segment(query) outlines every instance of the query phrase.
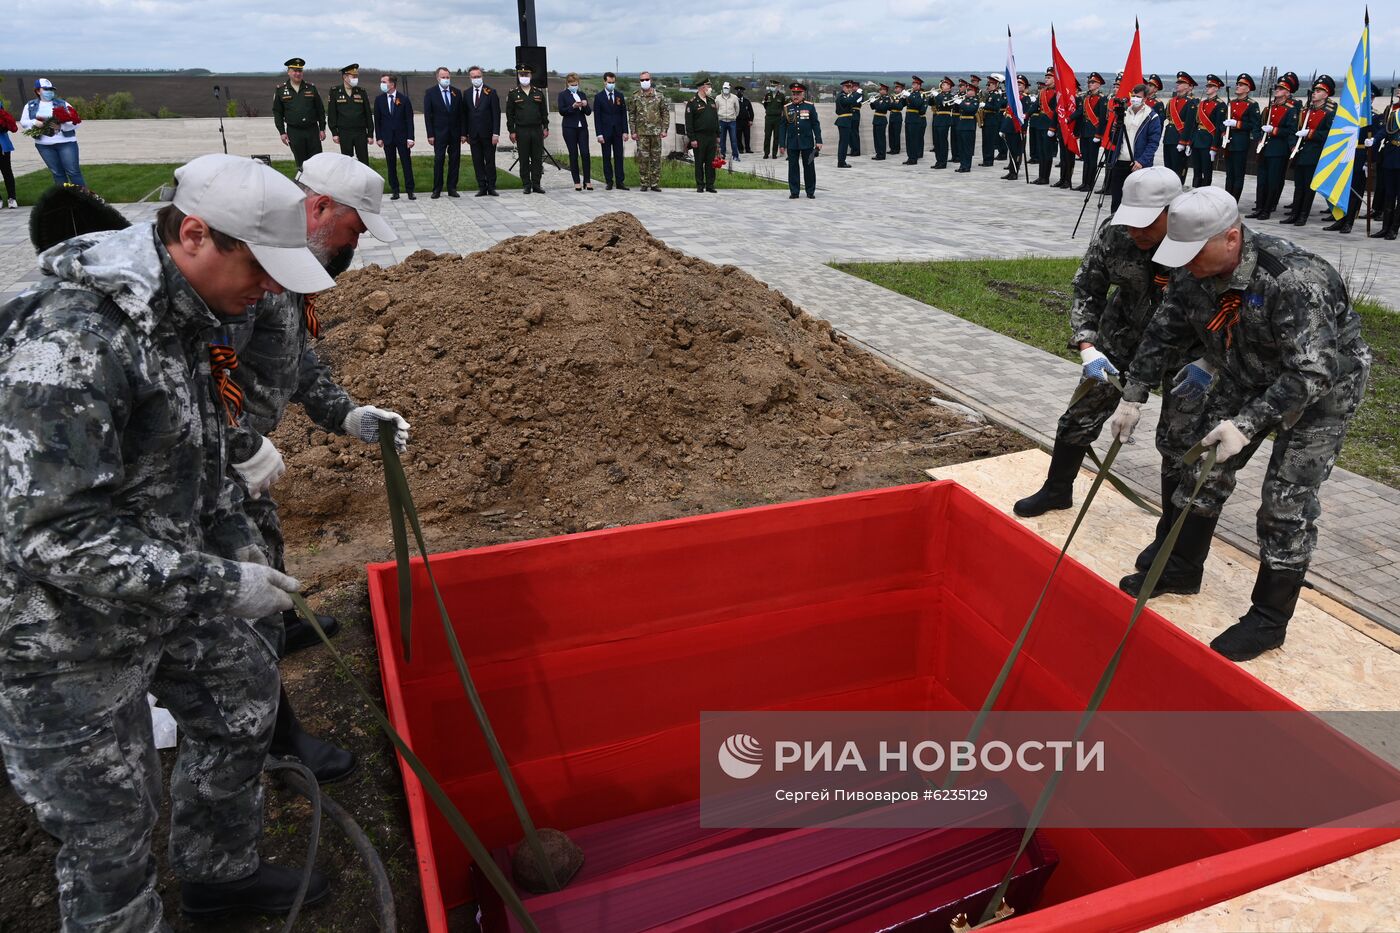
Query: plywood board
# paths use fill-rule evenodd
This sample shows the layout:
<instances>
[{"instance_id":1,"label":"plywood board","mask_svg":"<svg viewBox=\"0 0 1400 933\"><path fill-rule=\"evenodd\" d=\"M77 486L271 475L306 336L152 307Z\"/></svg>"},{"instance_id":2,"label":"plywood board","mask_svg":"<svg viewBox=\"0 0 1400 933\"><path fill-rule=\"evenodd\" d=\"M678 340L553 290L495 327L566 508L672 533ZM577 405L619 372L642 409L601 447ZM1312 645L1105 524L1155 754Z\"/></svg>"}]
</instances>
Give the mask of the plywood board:
<instances>
[{"instance_id":1,"label":"plywood board","mask_svg":"<svg viewBox=\"0 0 1400 933\"><path fill-rule=\"evenodd\" d=\"M1305 591L1283 647L1240 666L1305 708L1317 710L1400 710L1400 654L1393 649L1394 635L1319 594ZM1319 868L1197 912L1155 929L1175 933L1217 931L1387 931L1400 927L1400 841ZM1154 610L1205 643L1247 611L1258 560L1217 539L1208 562L1202 592L1194 597L1166 596L1152 600ZM1070 555L1113 582L1132 572L1135 556L1151 539L1157 518L1134 507L1105 483L1070 549ZM1030 450L991 459L937 468L929 476L957 481L1010 516L1012 503L1040 488L1050 458L1041 450ZM1078 508L1017 520L1056 545L1062 546ZM1076 505L1082 502L1094 475L1085 469L1076 483Z\"/></svg>"}]
</instances>

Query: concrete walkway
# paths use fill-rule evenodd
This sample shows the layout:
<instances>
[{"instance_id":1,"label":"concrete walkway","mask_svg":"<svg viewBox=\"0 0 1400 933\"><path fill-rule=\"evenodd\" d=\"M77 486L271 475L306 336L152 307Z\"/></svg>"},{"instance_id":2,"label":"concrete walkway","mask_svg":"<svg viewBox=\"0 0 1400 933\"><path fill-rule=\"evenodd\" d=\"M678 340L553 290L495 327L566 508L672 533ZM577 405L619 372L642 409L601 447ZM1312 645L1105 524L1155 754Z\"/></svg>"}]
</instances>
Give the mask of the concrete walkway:
<instances>
[{"instance_id":1,"label":"concrete walkway","mask_svg":"<svg viewBox=\"0 0 1400 933\"><path fill-rule=\"evenodd\" d=\"M714 195L673 188L660 192L573 192L568 176L546 168L546 197L509 191L499 197L385 202L385 213L404 239L390 248L365 240L358 261L391 264L419 249L468 253L513 236L578 224L606 211L628 210L668 244L710 262L739 266L860 342L923 375L950 396L964 401L1044 444L1050 444L1058 416L1077 383L1079 366L826 266L832 260L909 260L1081 255L1092 223L1094 204L1077 240L1068 237L1084 195L999 180L1004 169L975 167L969 175L869 160L869 151L847 170L837 170L832 151L818 159L818 199L789 200L782 191L730 191ZM1398 632L1400 626L1400 492L1339 469L1324 488L1319 542L1310 577L1318 589ZM1400 309L1400 250L1394 242L1324 233L1315 217L1304 229L1265 223L1263 229L1286 234L1330 260L1373 297ZM1254 519L1262 477L1270 452L1267 442L1246 470L1218 528L1221 536L1255 554ZM36 278L21 211L0 213L0 300ZM1118 471L1156 502L1158 461L1150 442L1129 447L1119 456ZM766 172L786 167L747 155L740 167ZM1155 410L1150 407L1139 434L1149 439L1155 426ZM152 204L126 207L133 217L150 215Z\"/></svg>"}]
</instances>

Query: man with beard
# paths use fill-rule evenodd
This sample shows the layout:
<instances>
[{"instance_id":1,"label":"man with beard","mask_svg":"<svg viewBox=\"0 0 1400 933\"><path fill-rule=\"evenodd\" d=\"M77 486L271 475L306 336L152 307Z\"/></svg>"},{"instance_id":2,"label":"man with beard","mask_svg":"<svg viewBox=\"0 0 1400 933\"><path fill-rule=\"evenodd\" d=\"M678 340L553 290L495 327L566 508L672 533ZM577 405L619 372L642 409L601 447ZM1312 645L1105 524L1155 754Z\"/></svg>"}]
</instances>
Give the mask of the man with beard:
<instances>
[{"instance_id":1,"label":"man with beard","mask_svg":"<svg viewBox=\"0 0 1400 933\"><path fill-rule=\"evenodd\" d=\"M286 291L266 294L241 319L226 326L227 343L237 353L238 366L230 373L243 394L243 422L230 433L229 448L233 470L249 491L243 507L261 533L273 568L284 568L284 545L276 504L267 493L285 471L281 455L267 437L276 429L291 402L299 402L311 420L323 429L356 437L367 443L377 443L380 420L395 423L399 448L406 446L409 424L396 413L355 403L308 344L319 332L314 295ZM367 231L382 242L396 242L398 237L379 213L384 180L372 169L344 155L325 153L309 158L296 181L306 193L307 246L332 277L348 269L361 232ZM342 779L354 771L354 755L302 732L284 691L281 696L270 754L298 758L323 782ZM317 634L290 610L258 621L257 628L281 656L319 642ZM329 635L339 628L335 619L324 615L317 619Z\"/></svg>"}]
</instances>

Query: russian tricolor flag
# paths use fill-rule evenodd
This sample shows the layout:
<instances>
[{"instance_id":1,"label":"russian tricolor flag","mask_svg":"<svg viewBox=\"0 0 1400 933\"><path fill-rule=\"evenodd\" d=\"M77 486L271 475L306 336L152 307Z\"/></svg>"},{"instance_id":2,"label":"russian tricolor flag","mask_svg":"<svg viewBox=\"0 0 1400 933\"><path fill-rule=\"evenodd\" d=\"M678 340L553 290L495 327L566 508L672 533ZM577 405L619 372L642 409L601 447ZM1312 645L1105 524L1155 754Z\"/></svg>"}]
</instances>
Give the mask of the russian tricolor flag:
<instances>
[{"instance_id":1,"label":"russian tricolor flag","mask_svg":"<svg viewBox=\"0 0 1400 933\"><path fill-rule=\"evenodd\" d=\"M1011 31L1008 25L1008 47L1005 73L1003 86L1007 94L1008 100L1008 111L1015 129L1018 133L1022 132L1025 120L1025 114L1020 93L1018 79L1011 40Z\"/></svg>"}]
</instances>

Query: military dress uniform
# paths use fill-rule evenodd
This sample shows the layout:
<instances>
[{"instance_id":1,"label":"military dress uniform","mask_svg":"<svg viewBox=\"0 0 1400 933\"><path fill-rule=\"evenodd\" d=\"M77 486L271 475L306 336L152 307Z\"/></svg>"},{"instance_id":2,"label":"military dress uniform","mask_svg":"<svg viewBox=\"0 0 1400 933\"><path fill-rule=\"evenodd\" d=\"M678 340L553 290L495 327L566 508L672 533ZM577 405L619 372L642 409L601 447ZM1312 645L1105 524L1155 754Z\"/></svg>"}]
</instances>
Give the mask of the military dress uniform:
<instances>
[{"instance_id":1,"label":"military dress uniform","mask_svg":"<svg viewBox=\"0 0 1400 933\"><path fill-rule=\"evenodd\" d=\"M847 155L858 155L858 146L856 138L858 133L858 116L860 105L860 94L857 90L849 92L844 90L835 95L835 122L838 132L837 167L849 167Z\"/></svg>"},{"instance_id":2,"label":"military dress uniform","mask_svg":"<svg viewBox=\"0 0 1400 933\"><path fill-rule=\"evenodd\" d=\"M660 175L662 159L661 138L669 129L671 109L669 102L654 88L639 90L628 100L628 121L633 133L637 138L637 167L643 189L660 190Z\"/></svg>"},{"instance_id":3,"label":"military dress uniform","mask_svg":"<svg viewBox=\"0 0 1400 933\"><path fill-rule=\"evenodd\" d=\"M892 95L893 105L888 112L888 154L893 155L900 154L903 137L903 117L908 95L908 91L897 83Z\"/></svg>"},{"instance_id":4,"label":"military dress uniform","mask_svg":"<svg viewBox=\"0 0 1400 933\"><path fill-rule=\"evenodd\" d=\"M957 122L957 116L953 106L954 92L950 89L944 92L940 84L940 90L932 95L929 102L932 113L931 121L932 129L932 146L935 162L932 169L946 169L950 153L952 131Z\"/></svg>"},{"instance_id":5,"label":"military dress uniform","mask_svg":"<svg viewBox=\"0 0 1400 933\"><path fill-rule=\"evenodd\" d=\"M850 156L861 156L860 128L862 121L862 109L865 102L864 97L864 91L857 85L853 92L854 100L851 120L850 137L851 142L849 152Z\"/></svg>"},{"instance_id":6,"label":"military dress uniform","mask_svg":"<svg viewBox=\"0 0 1400 933\"><path fill-rule=\"evenodd\" d=\"M1400 233L1400 107L1393 99L1380 116L1377 130L1378 140L1375 161L1377 179L1371 215L1381 217L1382 227L1371 237L1395 240Z\"/></svg>"},{"instance_id":7,"label":"military dress uniform","mask_svg":"<svg viewBox=\"0 0 1400 933\"><path fill-rule=\"evenodd\" d=\"M521 179L527 192L531 191L542 192L541 182L544 156L544 133L549 127L549 114L546 96L538 87L524 88L518 85L507 94L506 117L508 132L515 136L519 155Z\"/></svg>"},{"instance_id":8,"label":"military dress uniform","mask_svg":"<svg viewBox=\"0 0 1400 933\"><path fill-rule=\"evenodd\" d=\"M1284 184L1287 165L1295 139L1300 106L1296 99L1289 95L1281 102L1273 101L1261 111L1260 135L1264 140L1257 167L1255 206L1247 218L1263 220L1268 219L1277 206ZM1274 90L1283 89L1291 96L1299 89L1299 80L1293 72L1285 72L1278 80Z\"/></svg>"},{"instance_id":9,"label":"military dress uniform","mask_svg":"<svg viewBox=\"0 0 1400 933\"><path fill-rule=\"evenodd\" d=\"M925 116L928 106L928 99L919 88L911 88L909 95L905 100L903 114L904 120L906 160L901 164L910 165L917 164L923 153L923 136L927 120Z\"/></svg>"},{"instance_id":10,"label":"military dress uniform","mask_svg":"<svg viewBox=\"0 0 1400 933\"><path fill-rule=\"evenodd\" d=\"M274 121L278 134L288 136L288 144L298 169L306 159L322 151L321 134L326 129L326 116L324 106L315 85L304 81L295 87L289 79L279 86L275 92L272 110ZM285 63L288 68L303 67L305 62L299 58L294 58Z\"/></svg>"},{"instance_id":11,"label":"military dress uniform","mask_svg":"<svg viewBox=\"0 0 1400 933\"><path fill-rule=\"evenodd\" d=\"M1212 184L1215 159L1222 143L1229 106L1225 101L1208 97L1199 101L1196 108L1193 134L1190 139L1191 152L1189 163L1193 173L1192 187L1206 187ZM1224 82L1217 76L1211 73L1206 79L1208 87L1222 88Z\"/></svg>"},{"instance_id":12,"label":"military dress uniform","mask_svg":"<svg viewBox=\"0 0 1400 933\"><path fill-rule=\"evenodd\" d=\"M1025 147L1026 129L1024 125L1018 130L1012 115L1012 110L1008 97L1008 105L1001 121L1001 135L1004 141L1008 157L1008 168L1004 180L1015 180L1019 178L1025 161ZM1028 120L1030 115L1036 104L1035 98L1028 93L1029 81L1023 77L1017 76L1017 91L1024 119Z\"/></svg>"},{"instance_id":13,"label":"military dress uniform","mask_svg":"<svg viewBox=\"0 0 1400 933\"><path fill-rule=\"evenodd\" d=\"M781 145L786 150L789 168L788 177L790 198L798 198L800 187L804 187L808 198L815 198L816 177L815 168L815 156L816 146L822 144L821 130L817 111L814 105L805 100L801 103L789 102L785 107L781 125L783 133Z\"/></svg>"},{"instance_id":14,"label":"military dress uniform","mask_svg":"<svg viewBox=\"0 0 1400 933\"><path fill-rule=\"evenodd\" d=\"M781 91L774 89L766 92L761 102L765 115L764 137L763 146L765 159L778 157L779 153L783 112L789 98Z\"/></svg>"},{"instance_id":15,"label":"military dress uniform","mask_svg":"<svg viewBox=\"0 0 1400 933\"><path fill-rule=\"evenodd\" d=\"M1098 90L1084 93L1079 100L1075 119L1076 131L1080 148L1080 155L1083 165L1081 183L1077 190L1088 192L1092 189L1096 178L1101 147L1112 141L1103 139L1108 126L1108 101ZM1099 83L1103 84L1102 76L1095 72L1090 75L1090 80L1097 78Z\"/></svg>"},{"instance_id":16,"label":"military dress uniform","mask_svg":"<svg viewBox=\"0 0 1400 933\"><path fill-rule=\"evenodd\" d=\"M1318 164L1336 113L1336 103L1329 98L1335 92L1335 83L1330 76L1322 75L1314 82L1314 88L1325 88L1329 96L1320 106L1309 105L1298 114L1298 131L1307 133L1296 146L1296 154L1293 158L1294 172L1294 188L1293 199L1288 208L1288 214L1279 222L1303 227L1307 222L1316 193L1311 185L1314 172Z\"/></svg>"},{"instance_id":17,"label":"military dress uniform","mask_svg":"<svg viewBox=\"0 0 1400 933\"><path fill-rule=\"evenodd\" d=\"M886 159L887 145L888 119L889 112L897 105L889 93L887 86L880 85L881 91L869 103L872 114L872 136L875 152L871 159L877 161Z\"/></svg>"},{"instance_id":18,"label":"military dress uniform","mask_svg":"<svg viewBox=\"0 0 1400 933\"><path fill-rule=\"evenodd\" d=\"M1195 129L1197 101L1188 93L1184 95L1173 94L1166 106L1166 117L1161 144L1164 164L1178 175L1184 182L1189 163L1189 154L1185 151L1190 148ZM1190 75L1179 71L1176 79L1194 88L1197 84Z\"/></svg>"},{"instance_id":19,"label":"military dress uniform","mask_svg":"<svg viewBox=\"0 0 1400 933\"><path fill-rule=\"evenodd\" d=\"M715 192L715 169L713 161L716 156L719 130L718 108L713 98L701 98L698 94L686 104L686 132L692 144L692 154L694 158L695 179L697 191Z\"/></svg>"},{"instance_id":20,"label":"military dress uniform","mask_svg":"<svg viewBox=\"0 0 1400 933\"><path fill-rule=\"evenodd\" d=\"M1335 220L1323 229L1348 234L1353 228L1355 220L1366 199L1372 149L1376 145L1381 123L1380 114L1373 110L1371 122L1359 127L1353 158L1353 169L1350 181L1348 203L1344 216ZM1373 84L1370 89L1373 100L1381 95L1379 88Z\"/></svg>"},{"instance_id":21,"label":"military dress uniform","mask_svg":"<svg viewBox=\"0 0 1400 933\"><path fill-rule=\"evenodd\" d=\"M1038 143L1038 176L1032 184L1049 186L1051 172L1057 152L1062 154L1061 178L1055 187L1070 187L1067 174L1073 170L1073 161L1066 167L1064 161L1065 150L1062 142L1057 109L1058 92L1047 88L1042 90L1037 96L1036 106L1029 122L1030 128Z\"/></svg>"},{"instance_id":22,"label":"military dress uniform","mask_svg":"<svg viewBox=\"0 0 1400 933\"><path fill-rule=\"evenodd\" d=\"M958 144L957 149L959 166L956 171L962 173L970 172L976 148L977 130L977 123L981 109L981 102L977 94L970 92L961 97L954 105L957 121L954 131Z\"/></svg>"},{"instance_id":23,"label":"military dress uniform","mask_svg":"<svg viewBox=\"0 0 1400 933\"><path fill-rule=\"evenodd\" d=\"M358 86L348 87L343 84L329 92L327 103L326 122L329 133L334 137L338 137L341 154L353 156L363 163L368 164L368 140L373 128L373 114L368 93ZM358 64L353 64L342 70L342 74L358 78Z\"/></svg>"},{"instance_id":24,"label":"military dress uniform","mask_svg":"<svg viewBox=\"0 0 1400 933\"><path fill-rule=\"evenodd\" d=\"M1238 202L1242 194L1246 175L1246 165L1249 152L1260 137L1260 109L1258 104L1248 96L1242 99L1237 97L1228 103L1226 120L1234 124L1226 126L1222 147L1224 152L1226 179L1225 188ZM1236 82L1247 84L1250 93L1257 89L1254 80L1249 74L1241 74Z\"/></svg>"},{"instance_id":25,"label":"military dress uniform","mask_svg":"<svg viewBox=\"0 0 1400 933\"><path fill-rule=\"evenodd\" d=\"M997 83L989 80L989 87L981 99L978 120L981 130L981 150L983 167L992 166L997 158L1004 157L1006 150L1006 141L1002 134L1002 124L1008 101L1006 92Z\"/></svg>"}]
</instances>

